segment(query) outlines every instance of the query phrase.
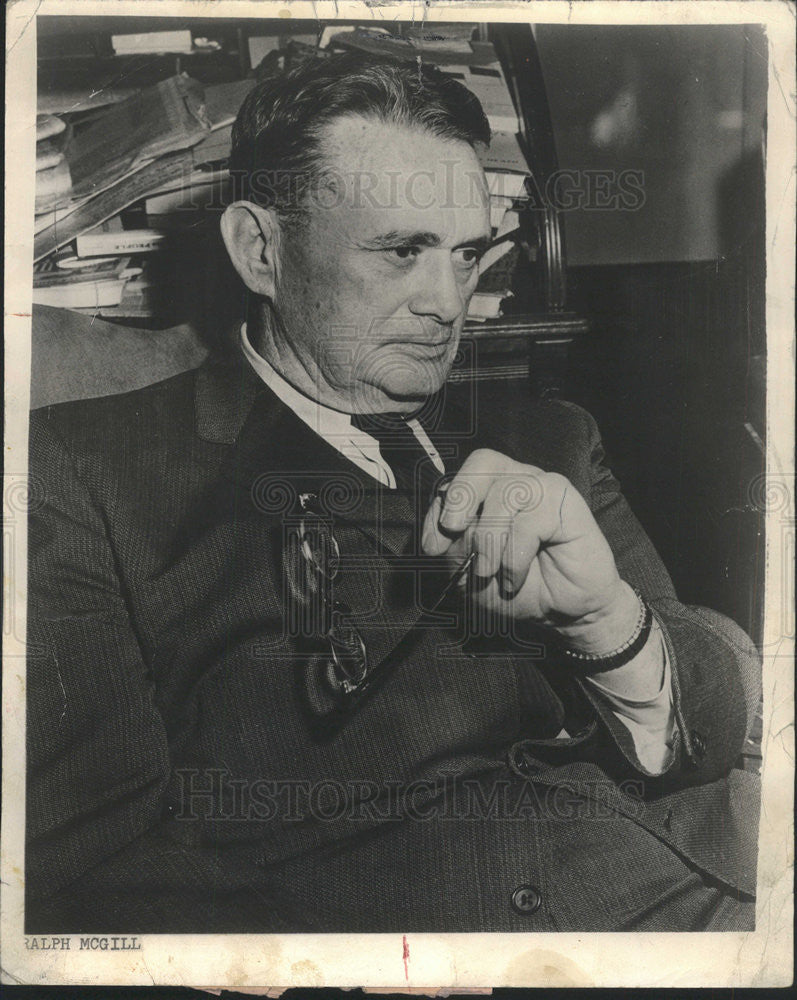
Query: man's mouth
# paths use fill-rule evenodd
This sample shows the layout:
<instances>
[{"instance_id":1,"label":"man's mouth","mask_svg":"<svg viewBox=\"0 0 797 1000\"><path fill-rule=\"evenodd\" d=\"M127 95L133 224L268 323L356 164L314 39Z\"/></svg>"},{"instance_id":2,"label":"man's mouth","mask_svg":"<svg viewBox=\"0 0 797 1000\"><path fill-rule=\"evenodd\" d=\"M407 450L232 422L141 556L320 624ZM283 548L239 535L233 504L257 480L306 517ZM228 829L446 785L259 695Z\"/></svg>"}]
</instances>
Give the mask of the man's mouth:
<instances>
[{"instance_id":1,"label":"man's mouth","mask_svg":"<svg viewBox=\"0 0 797 1000\"><path fill-rule=\"evenodd\" d=\"M413 344L413 346L420 347L434 353L442 353L450 344L451 340L450 338L444 341L434 342L422 342Z\"/></svg>"},{"instance_id":2,"label":"man's mouth","mask_svg":"<svg viewBox=\"0 0 797 1000\"><path fill-rule=\"evenodd\" d=\"M454 335L453 329L449 328L442 337L437 333L436 335L422 338L396 338L395 343L402 346L412 346L426 348L432 350L441 350L450 345Z\"/></svg>"}]
</instances>

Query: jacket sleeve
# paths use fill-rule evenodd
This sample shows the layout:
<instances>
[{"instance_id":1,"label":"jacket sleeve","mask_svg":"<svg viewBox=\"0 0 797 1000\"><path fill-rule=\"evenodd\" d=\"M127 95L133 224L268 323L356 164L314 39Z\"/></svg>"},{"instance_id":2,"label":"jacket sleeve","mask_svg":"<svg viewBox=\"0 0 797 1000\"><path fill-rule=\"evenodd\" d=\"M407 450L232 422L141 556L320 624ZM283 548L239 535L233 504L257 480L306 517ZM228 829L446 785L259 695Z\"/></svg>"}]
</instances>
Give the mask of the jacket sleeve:
<instances>
[{"instance_id":1,"label":"jacket sleeve","mask_svg":"<svg viewBox=\"0 0 797 1000\"><path fill-rule=\"evenodd\" d=\"M102 929L120 928L130 918L134 930L155 926L186 907L192 888L207 895L214 884L226 891L233 882L218 859L175 843L162 819L163 795L171 773L166 729L154 699L154 687L130 618L103 521L65 446L50 426L46 411L38 411L31 420L30 471L44 486L43 502L28 517L28 589L26 843L26 930Z\"/></svg>"},{"instance_id":2,"label":"jacket sleeve","mask_svg":"<svg viewBox=\"0 0 797 1000\"><path fill-rule=\"evenodd\" d=\"M579 410L585 421L591 468L590 508L613 551L620 576L643 594L661 625L672 669L674 706L678 732L672 764L662 776L649 776L637 759L630 733L615 717L608 706L585 685L581 685L630 766L647 777L649 787L657 794L714 780L731 769L751 725L760 695L760 659L751 641L736 624L714 611L679 604L671 581L655 549L622 495L617 481L604 463L605 456L597 426L590 415Z\"/></svg>"}]
</instances>

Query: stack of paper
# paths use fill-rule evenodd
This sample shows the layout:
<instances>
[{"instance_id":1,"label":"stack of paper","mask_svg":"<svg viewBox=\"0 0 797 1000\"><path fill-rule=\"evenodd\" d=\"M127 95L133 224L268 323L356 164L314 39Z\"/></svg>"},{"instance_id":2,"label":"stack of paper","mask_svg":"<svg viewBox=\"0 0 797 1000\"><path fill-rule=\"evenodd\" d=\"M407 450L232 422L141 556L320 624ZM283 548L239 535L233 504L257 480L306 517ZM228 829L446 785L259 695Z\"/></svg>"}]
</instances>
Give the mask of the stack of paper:
<instances>
[{"instance_id":1,"label":"stack of paper","mask_svg":"<svg viewBox=\"0 0 797 1000\"><path fill-rule=\"evenodd\" d=\"M479 158L486 175L490 194L491 227L496 230L500 227L506 213L512 210L515 205L527 199L526 181L529 176L529 170L516 136L510 133L496 132L492 136L490 148L478 150Z\"/></svg>"},{"instance_id":2,"label":"stack of paper","mask_svg":"<svg viewBox=\"0 0 797 1000\"><path fill-rule=\"evenodd\" d=\"M193 42L190 30L184 30L157 31L131 34L111 35L111 44L116 55L156 54L161 53L190 53L193 49Z\"/></svg>"},{"instance_id":3,"label":"stack of paper","mask_svg":"<svg viewBox=\"0 0 797 1000\"><path fill-rule=\"evenodd\" d=\"M102 78L96 79L93 86L73 87L66 89L40 90L37 96L37 111L39 115L48 114L54 115L83 113L123 102L133 96L136 88L121 88L114 86L119 74L106 74L110 84L104 85Z\"/></svg>"},{"instance_id":4,"label":"stack of paper","mask_svg":"<svg viewBox=\"0 0 797 1000\"><path fill-rule=\"evenodd\" d=\"M440 66L451 64L474 64L490 62L490 53L470 40L474 25L441 25L434 24L410 29L404 37L399 37L382 28L369 26L337 31L334 27L325 29L318 46L322 48L331 45L357 49L402 60L420 60Z\"/></svg>"},{"instance_id":5,"label":"stack of paper","mask_svg":"<svg viewBox=\"0 0 797 1000\"><path fill-rule=\"evenodd\" d=\"M186 190L222 181L226 177L231 125L245 96L256 81L246 80L204 88L183 74L138 93L130 104L115 105L95 118L65 150L65 162L69 165L71 188L57 201L41 202L35 225L34 260L39 259L66 245L142 199L167 191Z\"/></svg>"},{"instance_id":6,"label":"stack of paper","mask_svg":"<svg viewBox=\"0 0 797 1000\"><path fill-rule=\"evenodd\" d=\"M99 309L119 304L127 281L141 270L130 267L130 257L115 257L88 262L82 262L82 266L75 266L73 259L68 255L62 262L55 255L34 265L33 303L65 308L80 308Z\"/></svg>"},{"instance_id":7,"label":"stack of paper","mask_svg":"<svg viewBox=\"0 0 797 1000\"><path fill-rule=\"evenodd\" d=\"M69 135L66 123L60 118L50 115L38 115L36 127L36 174L35 207L37 212L46 211L67 203L71 199L72 185L72 176L64 153L64 149Z\"/></svg>"},{"instance_id":8,"label":"stack of paper","mask_svg":"<svg viewBox=\"0 0 797 1000\"><path fill-rule=\"evenodd\" d=\"M210 130L210 122L206 113L204 92L201 86L184 73L137 92L133 97L98 114L88 127L77 134L67 149L67 157L72 175L74 196L78 198L117 180L140 164L172 151L189 148L199 142Z\"/></svg>"},{"instance_id":9,"label":"stack of paper","mask_svg":"<svg viewBox=\"0 0 797 1000\"><path fill-rule=\"evenodd\" d=\"M169 164L165 172L170 178L172 169L191 170L190 149L212 130L207 116L205 94L200 85L183 74L137 92L130 98L99 113L88 125L74 131L64 129L63 161L37 174L37 186L34 255L36 260L68 243L76 236L120 211L142 194L140 185L148 180L140 175L149 164ZM173 155L188 150L189 157L177 169ZM156 168L159 183L164 181L162 169Z\"/></svg>"},{"instance_id":10,"label":"stack of paper","mask_svg":"<svg viewBox=\"0 0 797 1000\"><path fill-rule=\"evenodd\" d=\"M493 61L486 65L447 65L441 70L456 79L469 89L478 99L493 131L513 133L520 131L520 124L501 65L493 51ZM487 50L482 50L485 55Z\"/></svg>"},{"instance_id":11,"label":"stack of paper","mask_svg":"<svg viewBox=\"0 0 797 1000\"><path fill-rule=\"evenodd\" d=\"M449 24L438 24L429 23L418 26L414 25L408 29L405 34L406 38L419 49L431 50L438 54L442 52L459 53L469 56L472 52L471 40L474 32L474 25L469 23Z\"/></svg>"},{"instance_id":12,"label":"stack of paper","mask_svg":"<svg viewBox=\"0 0 797 1000\"><path fill-rule=\"evenodd\" d=\"M468 318L472 320L484 320L500 316L503 301L512 296L512 281L522 253L520 235L520 218L517 212L511 210L506 213L494 236L493 242L481 259L477 287L469 305Z\"/></svg>"}]
</instances>

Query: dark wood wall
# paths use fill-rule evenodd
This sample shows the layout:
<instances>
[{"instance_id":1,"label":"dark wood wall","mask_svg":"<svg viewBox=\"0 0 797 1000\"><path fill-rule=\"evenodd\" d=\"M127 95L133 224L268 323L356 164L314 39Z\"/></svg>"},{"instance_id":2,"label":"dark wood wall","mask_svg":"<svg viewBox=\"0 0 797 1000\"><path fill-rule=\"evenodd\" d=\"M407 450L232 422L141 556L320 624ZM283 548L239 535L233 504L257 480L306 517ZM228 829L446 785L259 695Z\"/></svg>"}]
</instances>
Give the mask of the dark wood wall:
<instances>
[{"instance_id":1,"label":"dark wood wall","mask_svg":"<svg viewBox=\"0 0 797 1000\"><path fill-rule=\"evenodd\" d=\"M763 275L754 249L748 244L730 258L710 262L587 267L570 269L570 293L573 305L592 319L592 332L573 347L567 396L589 409L601 427L612 465L630 502L663 557L683 601L714 607L729 615L758 639L763 581L763 518L756 502L756 480L764 471L764 457L755 437L764 438L764 398L765 343L763 309Z\"/></svg>"},{"instance_id":2,"label":"dark wood wall","mask_svg":"<svg viewBox=\"0 0 797 1000\"><path fill-rule=\"evenodd\" d=\"M763 472L765 347L764 138L766 128L767 44L762 24L675 26L536 26L535 35L545 78L560 167L582 174L590 169L638 170L643 178L644 201L632 211L600 211L588 204L562 214L568 247L568 307L590 319L593 329L571 349L565 395L589 409L598 421L625 492L665 560L682 599L725 611L758 639L764 566L762 513L756 484Z\"/></svg>"}]
</instances>

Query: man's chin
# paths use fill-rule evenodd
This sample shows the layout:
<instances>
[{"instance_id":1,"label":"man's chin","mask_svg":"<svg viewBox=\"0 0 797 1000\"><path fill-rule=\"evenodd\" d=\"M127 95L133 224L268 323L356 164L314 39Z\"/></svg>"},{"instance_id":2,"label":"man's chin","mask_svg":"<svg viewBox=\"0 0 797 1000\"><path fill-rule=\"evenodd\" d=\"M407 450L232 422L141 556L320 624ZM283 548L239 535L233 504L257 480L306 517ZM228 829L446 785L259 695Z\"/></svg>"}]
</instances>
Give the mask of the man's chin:
<instances>
[{"instance_id":1,"label":"man's chin","mask_svg":"<svg viewBox=\"0 0 797 1000\"><path fill-rule=\"evenodd\" d=\"M440 390L445 382L451 366L441 367L436 373L424 372L423 378L419 378L416 371L414 377L396 378L384 381L380 386L381 390L387 398L397 404L405 404L400 408L405 409L416 408L424 403L426 399L435 394Z\"/></svg>"},{"instance_id":2,"label":"man's chin","mask_svg":"<svg viewBox=\"0 0 797 1000\"><path fill-rule=\"evenodd\" d=\"M358 408L373 412L391 409L406 411L419 408L426 399L439 391L445 382L451 369L452 358L448 356L434 359L426 358L422 359L397 354L381 359L380 365L360 380L362 399Z\"/></svg>"}]
</instances>

